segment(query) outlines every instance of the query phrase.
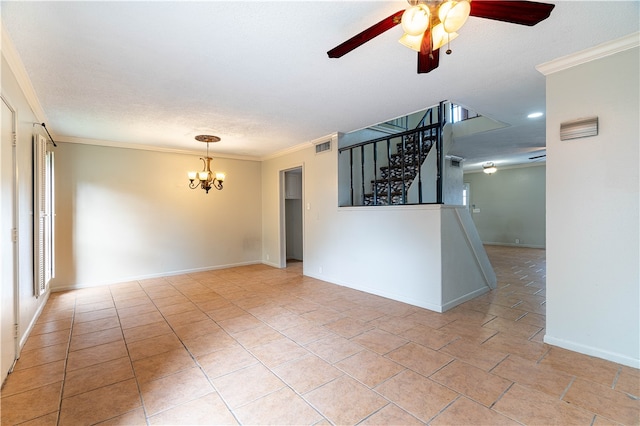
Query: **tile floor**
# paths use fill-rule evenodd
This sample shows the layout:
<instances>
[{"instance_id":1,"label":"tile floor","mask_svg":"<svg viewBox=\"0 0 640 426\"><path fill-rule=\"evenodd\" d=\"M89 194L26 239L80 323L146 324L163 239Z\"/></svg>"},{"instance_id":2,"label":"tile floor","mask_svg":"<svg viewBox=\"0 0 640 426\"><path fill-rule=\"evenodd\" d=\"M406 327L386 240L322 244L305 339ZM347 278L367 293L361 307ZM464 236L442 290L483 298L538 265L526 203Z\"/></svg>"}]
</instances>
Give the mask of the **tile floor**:
<instances>
[{"instance_id":1,"label":"tile floor","mask_svg":"<svg viewBox=\"0 0 640 426\"><path fill-rule=\"evenodd\" d=\"M52 294L2 391L1 418L2 425L175 424L469 424L639 424L640 375L638 370L542 344L545 322L545 251L488 246L487 250L498 276L499 288L447 312L439 314L302 276L300 262L282 270L259 265L117 284L106 287Z\"/></svg>"}]
</instances>

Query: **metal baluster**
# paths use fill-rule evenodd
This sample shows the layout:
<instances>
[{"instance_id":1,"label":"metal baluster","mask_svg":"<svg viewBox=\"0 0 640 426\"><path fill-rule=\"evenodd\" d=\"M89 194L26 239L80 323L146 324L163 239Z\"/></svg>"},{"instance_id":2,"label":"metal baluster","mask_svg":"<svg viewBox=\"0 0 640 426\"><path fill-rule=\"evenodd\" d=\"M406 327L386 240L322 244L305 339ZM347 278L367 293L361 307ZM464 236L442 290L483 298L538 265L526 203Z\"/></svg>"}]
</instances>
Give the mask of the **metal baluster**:
<instances>
[{"instance_id":1,"label":"metal baluster","mask_svg":"<svg viewBox=\"0 0 640 426\"><path fill-rule=\"evenodd\" d=\"M408 136L404 135L406 136L402 136L402 143L401 147L402 151L401 159L402 165L401 169L402 175L402 190L401 194L402 200L402 204L406 204L406 184L405 180L406 174L405 166L406 158L405 159L406 151L406 137Z\"/></svg>"},{"instance_id":2,"label":"metal baluster","mask_svg":"<svg viewBox=\"0 0 640 426\"><path fill-rule=\"evenodd\" d=\"M350 169L350 194L351 206L355 205L354 204L354 197L353 176L353 149L349 149Z\"/></svg>"},{"instance_id":3,"label":"metal baluster","mask_svg":"<svg viewBox=\"0 0 640 426\"><path fill-rule=\"evenodd\" d=\"M437 203L442 205L443 199L443 190L442 171L443 167L442 138L442 131L444 103L440 102L438 109L438 124L436 136L437 160L437 184Z\"/></svg>"},{"instance_id":4,"label":"metal baluster","mask_svg":"<svg viewBox=\"0 0 640 426\"><path fill-rule=\"evenodd\" d=\"M387 190L387 204L390 205L391 203L391 139L388 138L386 139L387 143L387 155L388 165Z\"/></svg>"},{"instance_id":5,"label":"metal baluster","mask_svg":"<svg viewBox=\"0 0 640 426\"><path fill-rule=\"evenodd\" d=\"M361 183L362 205L365 205L365 164L364 157L365 159L364 150L364 145L363 145L359 148L361 148Z\"/></svg>"},{"instance_id":6,"label":"metal baluster","mask_svg":"<svg viewBox=\"0 0 640 426\"><path fill-rule=\"evenodd\" d=\"M422 156L423 138L424 132L420 131L418 135L417 141L418 145L418 201L421 205L423 201L422 180L421 171L422 162L423 154Z\"/></svg>"},{"instance_id":7,"label":"metal baluster","mask_svg":"<svg viewBox=\"0 0 640 426\"><path fill-rule=\"evenodd\" d=\"M373 142L373 162L374 172L373 193L373 205L377 205L378 204L377 199L377 169L378 171L377 164L377 142Z\"/></svg>"}]
</instances>

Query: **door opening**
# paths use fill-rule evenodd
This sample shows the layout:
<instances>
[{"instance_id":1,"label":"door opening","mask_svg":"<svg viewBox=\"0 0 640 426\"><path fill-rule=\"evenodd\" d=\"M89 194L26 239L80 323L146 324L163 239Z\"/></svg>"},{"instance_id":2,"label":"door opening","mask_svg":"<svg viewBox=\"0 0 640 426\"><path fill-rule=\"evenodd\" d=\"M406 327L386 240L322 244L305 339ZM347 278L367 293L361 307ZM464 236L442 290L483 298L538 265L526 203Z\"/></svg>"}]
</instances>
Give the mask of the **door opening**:
<instances>
[{"instance_id":1,"label":"door opening","mask_svg":"<svg viewBox=\"0 0 640 426\"><path fill-rule=\"evenodd\" d=\"M17 309L16 249L17 241L16 228L16 180L15 149L14 142L16 135L16 122L15 111L2 96L2 114L0 146L0 173L1 177L0 198L0 247L2 254L2 258L0 262L0 353L1 385L13 368L18 352L17 328L18 326L16 313Z\"/></svg>"},{"instance_id":2,"label":"door opening","mask_svg":"<svg viewBox=\"0 0 640 426\"><path fill-rule=\"evenodd\" d=\"M281 252L284 256L281 262L281 266L290 266L301 263L304 257L303 236L303 218L304 214L303 205L303 171L302 167L298 167L284 171L284 194L282 214L285 216L282 221L284 234L281 243L285 246L281 248Z\"/></svg>"}]
</instances>

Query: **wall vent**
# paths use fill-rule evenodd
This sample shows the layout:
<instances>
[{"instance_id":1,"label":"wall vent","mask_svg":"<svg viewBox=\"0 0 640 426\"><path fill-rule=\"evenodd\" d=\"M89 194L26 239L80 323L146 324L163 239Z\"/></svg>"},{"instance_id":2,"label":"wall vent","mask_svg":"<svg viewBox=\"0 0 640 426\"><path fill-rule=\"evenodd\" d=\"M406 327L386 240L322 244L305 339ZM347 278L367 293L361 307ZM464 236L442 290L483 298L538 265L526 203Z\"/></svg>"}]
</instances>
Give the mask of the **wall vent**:
<instances>
[{"instance_id":1,"label":"wall vent","mask_svg":"<svg viewBox=\"0 0 640 426\"><path fill-rule=\"evenodd\" d=\"M328 141L316 144L315 147L315 153L317 154L329 151L331 150L331 142L330 140Z\"/></svg>"},{"instance_id":2,"label":"wall vent","mask_svg":"<svg viewBox=\"0 0 640 426\"><path fill-rule=\"evenodd\" d=\"M460 166L460 160L455 159L451 159L451 166L454 167L459 168Z\"/></svg>"},{"instance_id":3,"label":"wall vent","mask_svg":"<svg viewBox=\"0 0 640 426\"><path fill-rule=\"evenodd\" d=\"M565 140L594 136L598 136L598 116L594 117L589 117L561 123L560 130L560 139L564 141Z\"/></svg>"}]
</instances>

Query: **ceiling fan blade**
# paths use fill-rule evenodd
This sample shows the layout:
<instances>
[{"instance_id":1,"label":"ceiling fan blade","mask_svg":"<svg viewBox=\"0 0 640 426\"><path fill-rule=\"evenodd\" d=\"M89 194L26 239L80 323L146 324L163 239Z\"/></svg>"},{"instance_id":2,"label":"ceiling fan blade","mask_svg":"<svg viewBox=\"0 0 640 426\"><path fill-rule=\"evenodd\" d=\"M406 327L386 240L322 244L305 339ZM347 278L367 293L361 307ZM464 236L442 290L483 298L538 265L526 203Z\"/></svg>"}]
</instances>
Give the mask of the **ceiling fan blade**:
<instances>
[{"instance_id":1,"label":"ceiling fan blade","mask_svg":"<svg viewBox=\"0 0 640 426\"><path fill-rule=\"evenodd\" d=\"M470 16L478 17L518 24L532 26L548 18L555 5L551 4L529 1L522 1L508 0L504 1L498 0L472 0L471 6Z\"/></svg>"},{"instance_id":2,"label":"ceiling fan blade","mask_svg":"<svg viewBox=\"0 0 640 426\"><path fill-rule=\"evenodd\" d=\"M439 66L439 49L434 50L432 51L433 44L432 43L432 35L430 29L426 30L421 43L421 49L418 53L417 73L427 73L435 69Z\"/></svg>"},{"instance_id":3,"label":"ceiling fan blade","mask_svg":"<svg viewBox=\"0 0 640 426\"><path fill-rule=\"evenodd\" d=\"M397 25L400 21L405 10L403 9L393 14L356 35L348 40L328 51L327 53L330 58L338 58L342 56L367 42Z\"/></svg>"}]
</instances>

